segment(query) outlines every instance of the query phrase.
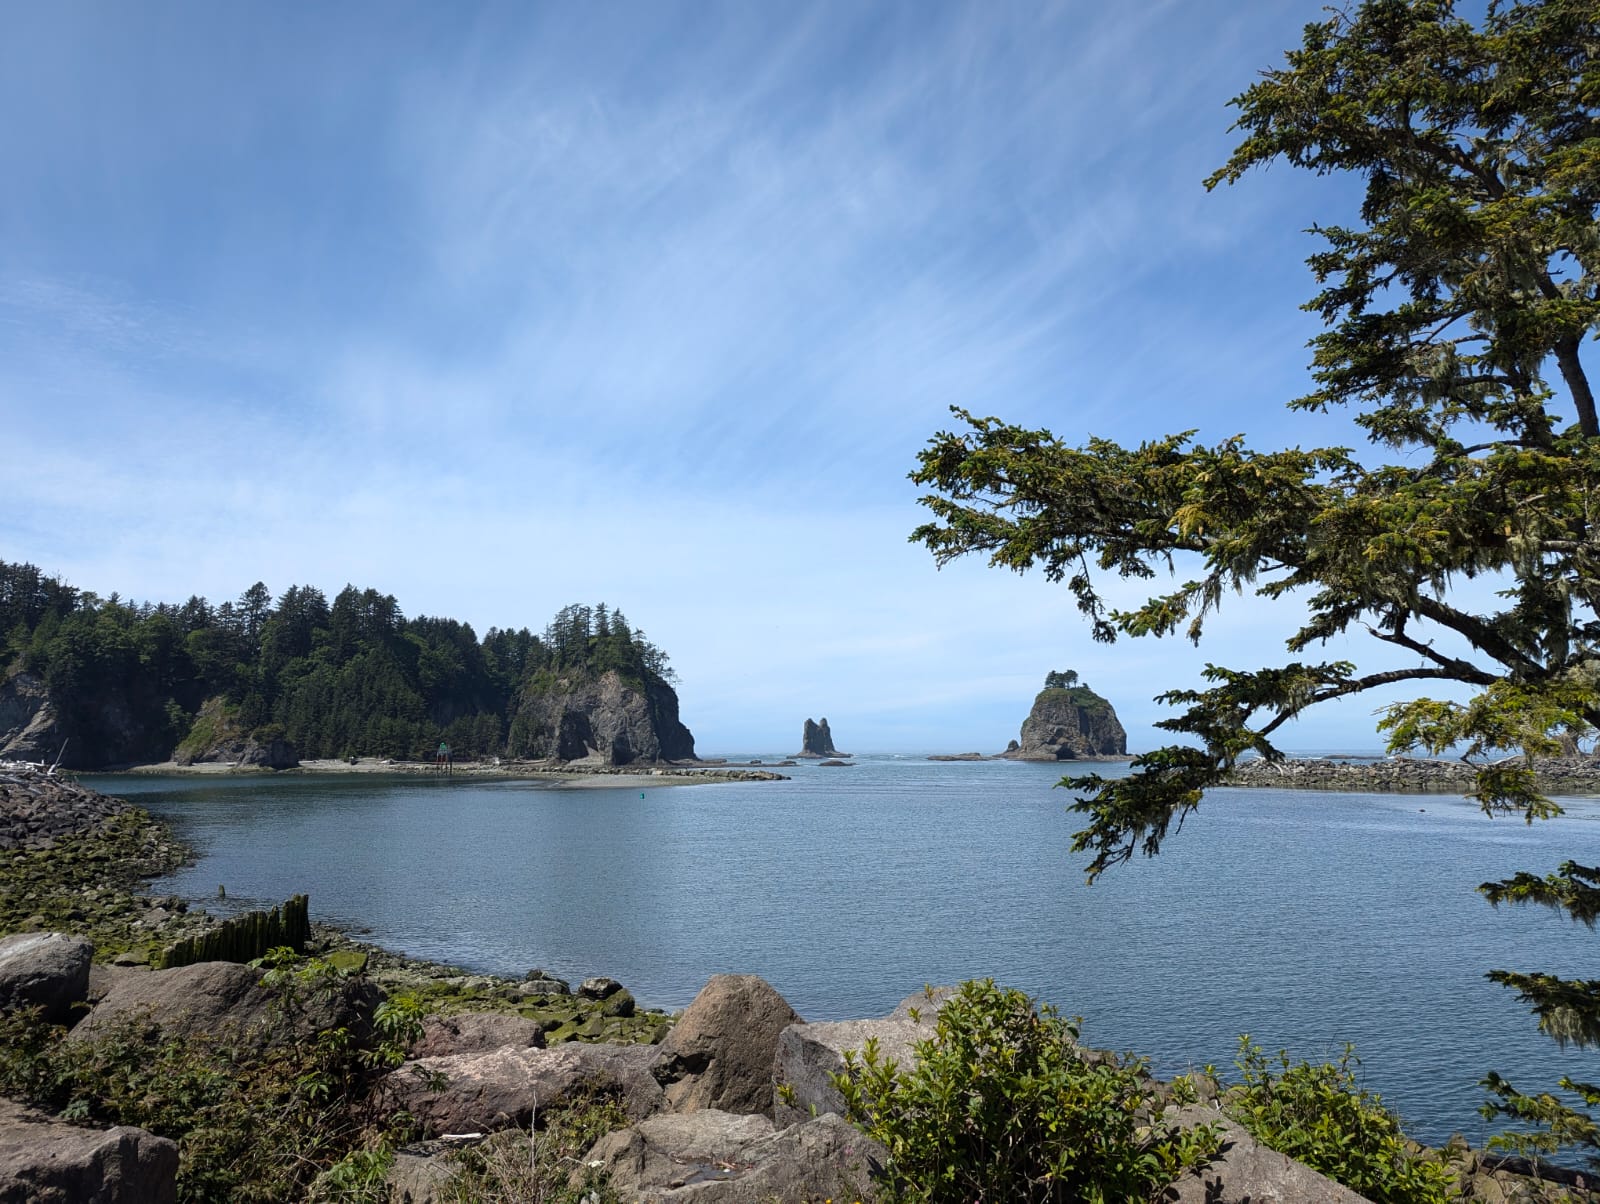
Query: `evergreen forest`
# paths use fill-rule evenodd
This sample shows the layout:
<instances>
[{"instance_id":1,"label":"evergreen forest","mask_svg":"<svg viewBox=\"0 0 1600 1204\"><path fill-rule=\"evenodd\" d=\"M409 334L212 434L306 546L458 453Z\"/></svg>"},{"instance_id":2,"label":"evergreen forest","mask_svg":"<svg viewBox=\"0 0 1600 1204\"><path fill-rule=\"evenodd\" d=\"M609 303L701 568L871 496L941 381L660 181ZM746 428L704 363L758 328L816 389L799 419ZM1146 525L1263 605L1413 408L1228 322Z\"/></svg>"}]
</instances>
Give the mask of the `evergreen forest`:
<instances>
[{"instance_id":1,"label":"evergreen forest","mask_svg":"<svg viewBox=\"0 0 1600 1204\"><path fill-rule=\"evenodd\" d=\"M405 617L395 597L348 584L331 601L315 586L291 586L275 599L265 583L252 584L237 599L214 604L197 595L180 604L125 601L72 587L30 564L0 562L0 665L7 683L26 673L43 682L65 730L81 748L66 763L163 760L192 734L204 703L217 698L231 726L259 740L287 739L303 759L363 756L422 758L447 741L457 756L532 755L530 735L516 715L520 699L556 688L558 683L614 671L640 691L664 689L676 679L665 654L608 604L564 606L541 631L493 627L480 639L471 626L450 618Z\"/></svg>"}]
</instances>

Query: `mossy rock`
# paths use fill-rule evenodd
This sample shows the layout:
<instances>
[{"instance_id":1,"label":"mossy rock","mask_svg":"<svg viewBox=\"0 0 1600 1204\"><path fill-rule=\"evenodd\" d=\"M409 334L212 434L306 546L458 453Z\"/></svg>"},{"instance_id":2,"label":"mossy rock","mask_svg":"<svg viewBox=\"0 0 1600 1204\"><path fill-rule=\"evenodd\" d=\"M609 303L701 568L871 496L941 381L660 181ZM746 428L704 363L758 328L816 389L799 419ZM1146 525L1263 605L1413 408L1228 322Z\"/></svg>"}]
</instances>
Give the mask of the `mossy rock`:
<instances>
[{"instance_id":1,"label":"mossy rock","mask_svg":"<svg viewBox=\"0 0 1600 1204\"><path fill-rule=\"evenodd\" d=\"M544 1033L546 1044L550 1045L567 1042L576 1039L578 1034L578 1027L575 1023L568 1021L555 1028Z\"/></svg>"},{"instance_id":2,"label":"mossy rock","mask_svg":"<svg viewBox=\"0 0 1600 1204\"><path fill-rule=\"evenodd\" d=\"M635 999L628 990L623 989L613 993L602 1002L601 1009L601 1014L606 1017L614 1017L623 1018L632 1016L635 1012L636 1004Z\"/></svg>"},{"instance_id":3,"label":"mossy rock","mask_svg":"<svg viewBox=\"0 0 1600 1204\"><path fill-rule=\"evenodd\" d=\"M342 974L351 975L365 972L368 964L368 954L358 950L340 949L326 953L322 959Z\"/></svg>"}]
</instances>

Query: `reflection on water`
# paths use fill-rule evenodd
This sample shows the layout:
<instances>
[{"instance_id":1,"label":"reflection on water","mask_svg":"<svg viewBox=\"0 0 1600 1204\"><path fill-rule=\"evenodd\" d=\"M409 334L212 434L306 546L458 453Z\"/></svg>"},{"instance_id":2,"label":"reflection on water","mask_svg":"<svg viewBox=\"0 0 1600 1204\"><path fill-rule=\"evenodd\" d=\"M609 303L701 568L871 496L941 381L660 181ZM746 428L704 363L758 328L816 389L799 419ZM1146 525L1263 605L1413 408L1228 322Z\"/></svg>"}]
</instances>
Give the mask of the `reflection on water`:
<instances>
[{"instance_id":1,"label":"reflection on water","mask_svg":"<svg viewBox=\"0 0 1600 1204\"><path fill-rule=\"evenodd\" d=\"M315 917L371 930L371 939L404 952L512 975L539 965L565 977L611 974L647 1004L681 1008L716 971L763 975L809 1020L880 1014L920 985L990 975L1083 1016L1090 1043L1149 1054L1160 1074L1232 1058L1237 1034L1319 1060L1355 1041L1368 1086L1382 1092L1426 1140L1460 1130L1480 1141L1478 1078L1492 1067L1526 1087L1551 1085L1562 1072L1592 1077L1591 1056L1546 1042L1510 993L1483 980L1491 966L1590 976L1596 937L1543 911L1490 910L1473 888L1519 869L1547 872L1569 857L1592 865L1600 805L1582 800L1548 824L1487 819L1461 798L1218 790L1158 859L1122 866L1088 889L1068 845L1077 826L1053 766L1004 762L946 763L863 757L852 770L796 766L793 781L652 789L565 788L465 779L331 777L106 779L96 785L132 797L170 820L201 856L160 887L212 905L222 884L232 903L276 902L306 890Z\"/></svg>"}]
</instances>

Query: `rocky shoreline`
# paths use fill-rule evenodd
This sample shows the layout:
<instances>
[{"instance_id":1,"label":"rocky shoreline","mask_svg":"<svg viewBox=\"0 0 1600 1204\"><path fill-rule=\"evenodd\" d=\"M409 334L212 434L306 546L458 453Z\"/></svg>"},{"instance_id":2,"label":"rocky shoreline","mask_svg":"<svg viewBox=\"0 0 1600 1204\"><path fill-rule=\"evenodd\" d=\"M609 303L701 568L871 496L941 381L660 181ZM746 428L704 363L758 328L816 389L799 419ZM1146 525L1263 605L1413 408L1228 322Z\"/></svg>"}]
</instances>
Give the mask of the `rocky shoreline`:
<instances>
[{"instance_id":1,"label":"rocky shoreline","mask_svg":"<svg viewBox=\"0 0 1600 1204\"><path fill-rule=\"evenodd\" d=\"M423 1017L392 1062L380 1062L353 1099L370 1123L410 1125L411 1139L385 1156L387 1198L419 1204L472 1198L480 1175L529 1163L530 1126L589 1116L566 1156L574 1178L606 1174L610 1199L712 1204L775 1200L872 1199L888 1153L846 1122L832 1075L844 1067L844 1053L875 1039L886 1056L910 1058L914 1042L927 1038L949 989L927 989L879 1019L807 1024L765 981L748 975L716 975L681 1016L641 1010L621 983L594 977L575 988L540 969L511 980L397 955L317 924L305 951L331 988L296 1005L289 1040L310 1048L330 1031L369 1032L381 1025L381 1000L406 999ZM244 1025L284 1024L261 970L219 961L153 971L144 965L154 948L219 921L174 899L147 896L144 884L190 855L164 825L136 807L31 766L0 765L0 1015L22 1003L47 1003L76 1024L60 1041L128 1040L128 1018L192 1043L197 1056ZM189 1151L181 1124L172 1137L137 1127L93 1128L0 1098L0 1198L167 1202L176 1199ZM1203 1091L1176 1123L1221 1125L1223 1150L1202 1172L1185 1175L1171 1198L1181 1202L1293 1199L1359 1204L1358 1196L1262 1145L1218 1111L1217 1095ZM1590 1200L1569 1174L1536 1182L1518 1176L1514 1165L1462 1147L1440 1151L1466 1200ZM1170 1100L1170 1089L1150 1080L1151 1100Z\"/></svg>"},{"instance_id":2,"label":"rocky shoreline","mask_svg":"<svg viewBox=\"0 0 1600 1204\"><path fill-rule=\"evenodd\" d=\"M1371 792L1464 794L1474 786L1476 768L1465 761L1396 757L1368 763L1322 758L1288 758L1280 761L1254 760L1237 767L1228 777L1227 786ZM1534 762L1539 790L1554 796L1600 795L1600 757L1551 757Z\"/></svg>"},{"instance_id":3,"label":"rocky shoreline","mask_svg":"<svg viewBox=\"0 0 1600 1204\"><path fill-rule=\"evenodd\" d=\"M387 758L365 757L345 760L332 759L300 761L290 768L272 769L261 765L225 762L197 762L186 764L172 761L110 768L92 772L110 774L201 776L245 774L254 775L435 775L587 784L590 778L602 785L644 786L787 780L787 776L763 769L730 768L723 762L701 764L673 762L620 765L578 762L513 760L461 761L442 767L434 763Z\"/></svg>"}]
</instances>

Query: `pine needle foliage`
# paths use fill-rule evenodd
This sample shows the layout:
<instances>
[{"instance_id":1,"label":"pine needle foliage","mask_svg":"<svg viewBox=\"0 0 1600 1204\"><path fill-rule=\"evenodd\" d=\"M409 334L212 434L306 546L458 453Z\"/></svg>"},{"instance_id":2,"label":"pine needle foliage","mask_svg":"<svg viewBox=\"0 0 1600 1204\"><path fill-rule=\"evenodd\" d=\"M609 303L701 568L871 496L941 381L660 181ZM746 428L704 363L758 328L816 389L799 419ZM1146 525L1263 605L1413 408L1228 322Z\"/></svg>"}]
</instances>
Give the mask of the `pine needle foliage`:
<instances>
[{"instance_id":1,"label":"pine needle foliage","mask_svg":"<svg viewBox=\"0 0 1600 1204\"><path fill-rule=\"evenodd\" d=\"M1457 14L1453 0L1367 0L1305 27L1302 44L1233 101L1243 141L1206 183L1210 189L1280 160L1316 174L1359 177L1366 189L1356 221L1313 228L1322 245L1308 260L1318 288L1306 305L1326 326L1312 342L1312 390L1288 403L1295 411L1351 410L1369 445L1257 451L1240 435L1207 446L1185 431L1126 446L1094 436L1075 446L1051 433L956 409L957 427L934 435L912 475L933 518L912 532L940 564L974 553L1015 572L1037 567L1069 590L1097 640L1179 634L1198 643L1211 616L1235 593L1302 602L1306 614L1279 662L1250 670L1208 665L1203 686L1158 697L1176 712L1159 724L1179 740L1138 757L1128 778L1070 777L1086 825L1073 839L1090 879L1140 853L1151 855L1244 756L1280 759L1275 732L1323 703L1408 684L1419 696L1387 706L1378 725L1393 752L1461 753L1478 769L1472 795L1487 813L1539 818L1560 812L1536 787L1535 762L1593 741L1600 724L1600 424L1584 351L1600 324L1600 12L1592 0L1491 1L1477 22ZM1534 1007L1546 1032L1585 1043L1600 1035L1600 990L1595 983L1496 972ZM1598 882L1572 866L1548 880L1522 876L1484 888L1492 902L1542 902L1592 923ZM1106 580L1173 581L1128 610L1107 601ZM1352 637L1386 668L1307 655L1334 637ZM1496 1079L1489 1081L1511 1114L1527 1120L1540 1110ZM1559 1133L1594 1144L1577 1115L1560 1114ZM1485 605L1458 588L1476 579L1499 590Z\"/></svg>"}]
</instances>

